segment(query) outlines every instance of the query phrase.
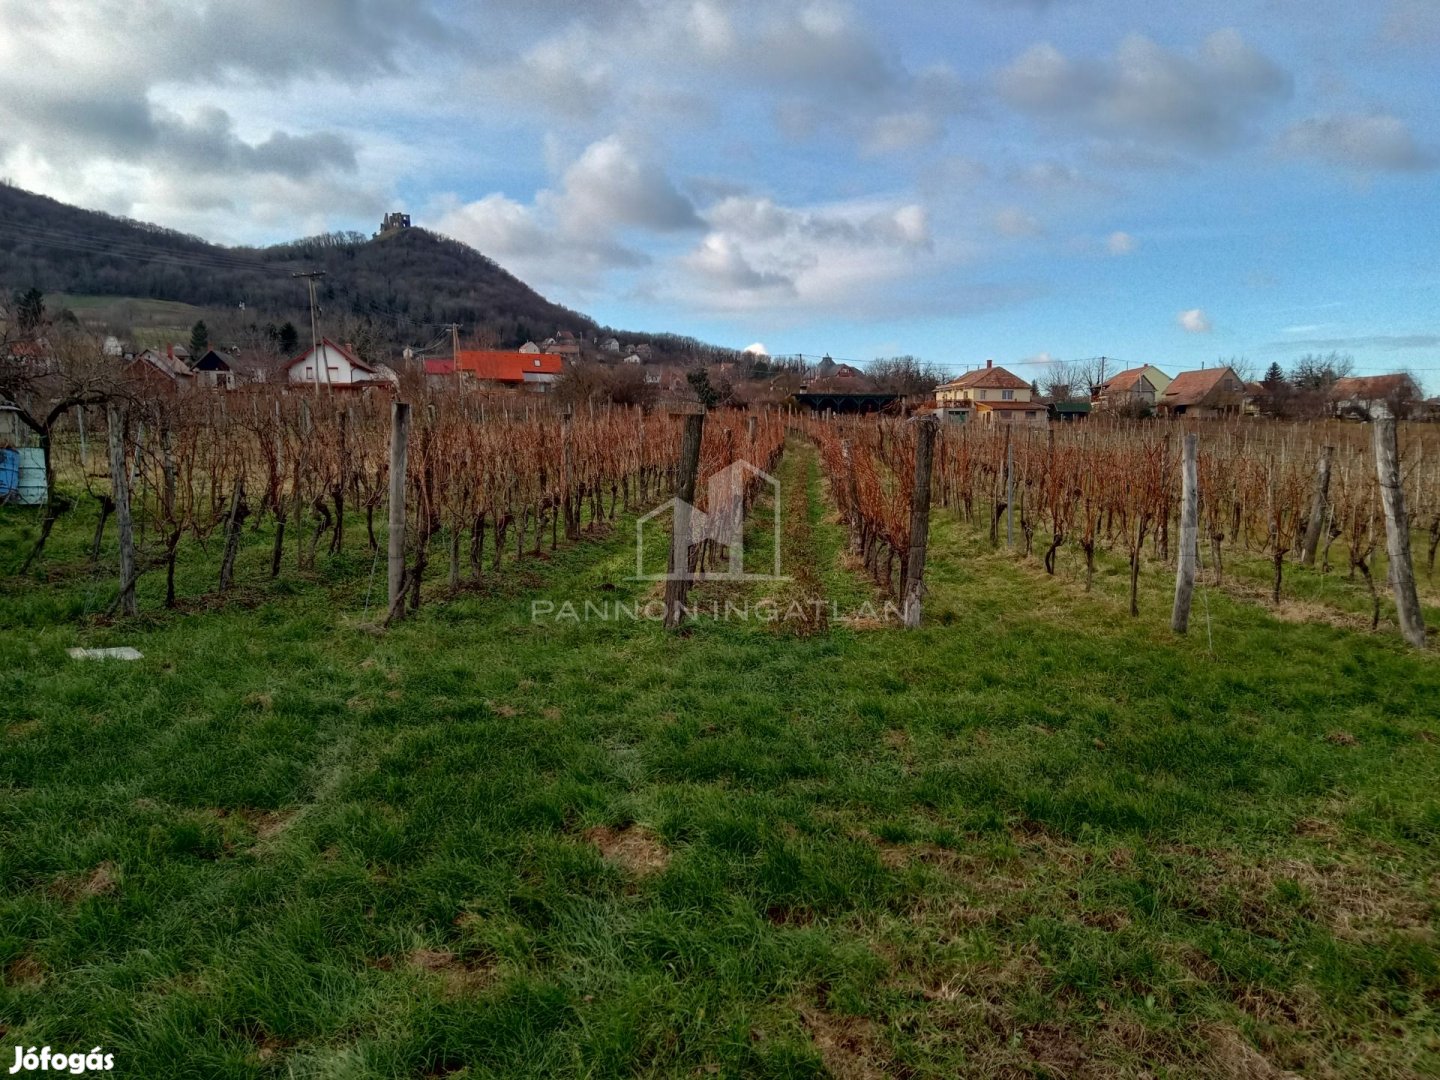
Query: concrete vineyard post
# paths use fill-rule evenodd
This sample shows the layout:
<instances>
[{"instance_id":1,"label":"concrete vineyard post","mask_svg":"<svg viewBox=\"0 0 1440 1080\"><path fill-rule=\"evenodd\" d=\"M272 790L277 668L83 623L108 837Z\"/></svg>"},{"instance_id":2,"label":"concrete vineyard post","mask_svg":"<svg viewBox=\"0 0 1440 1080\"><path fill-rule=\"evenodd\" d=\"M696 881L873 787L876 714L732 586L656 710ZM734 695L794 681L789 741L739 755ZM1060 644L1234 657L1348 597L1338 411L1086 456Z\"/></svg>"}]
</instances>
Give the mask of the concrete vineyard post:
<instances>
[{"instance_id":1,"label":"concrete vineyard post","mask_svg":"<svg viewBox=\"0 0 1440 1080\"><path fill-rule=\"evenodd\" d=\"M572 415L567 411L564 415L562 425L562 504L566 541L575 541L578 537L578 515L573 489Z\"/></svg>"},{"instance_id":2,"label":"concrete vineyard post","mask_svg":"<svg viewBox=\"0 0 1440 1080\"><path fill-rule=\"evenodd\" d=\"M1197 465L1198 434L1191 433L1184 436L1183 446L1180 536L1174 603L1172 615L1172 631L1181 634L1187 633L1192 598L1197 574L1198 554L1198 498Z\"/></svg>"},{"instance_id":3,"label":"concrete vineyard post","mask_svg":"<svg viewBox=\"0 0 1440 1080\"><path fill-rule=\"evenodd\" d=\"M909 547L907 557L906 580L902 608L904 625L908 628L918 628L921 622L925 566L927 549L933 451L937 422L932 418L926 417L917 420L917 434L915 467L911 506Z\"/></svg>"},{"instance_id":4,"label":"concrete vineyard post","mask_svg":"<svg viewBox=\"0 0 1440 1080\"><path fill-rule=\"evenodd\" d=\"M1008 426L1005 430L1005 442L1006 462L1005 466L1006 480L1006 538L1007 548L1013 550L1014 488L1013 447L1011 439L1011 430Z\"/></svg>"},{"instance_id":5,"label":"concrete vineyard post","mask_svg":"<svg viewBox=\"0 0 1440 1080\"><path fill-rule=\"evenodd\" d=\"M1426 630L1419 602L1412 564L1408 518L1400 470L1396 422L1393 418L1374 421L1375 455L1386 526L1386 542L1390 573L1402 635L1413 646L1424 649L1426 642Z\"/></svg>"},{"instance_id":6,"label":"concrete vineyard post","mask_svg":"<svg viewBox=\"0 0 1440 1080\"><path fill-rule=\"evenodd\" d=\"M1300 561L1302 565L1313 565L1328 506L1328 492L1334 447L1326 444L1322 449L1316 473L1315 485L1310 512L1302 544Z\"/></svg>"},{"instance_id":7,"label":"concrete vineyard post","mask_svg":"<svg viewBox=\"0 0 1440 1080\"><path fill-rule=\"evenodd\" d=\"M389 520L387 558L388 580L388 621L403 615L405 574L406 477L411 406L407 402L393 402L390 448L389 477Z\"/></svg>"},{"instance_id":8,"label":"concrete vineyard post","mask_svg":"<svg viewBox=\"0 0 1440 1080\"><path fill-rule=\"evenodd\" d=\"M679 463L676 498L672 522L672 535L665 588L665 606L664 623L667 628L677 628L682 620L689 582L689 553L691 534L691 512L694 499L705 416L702 412L686 416Z\"/></svg>"}]
</instances>

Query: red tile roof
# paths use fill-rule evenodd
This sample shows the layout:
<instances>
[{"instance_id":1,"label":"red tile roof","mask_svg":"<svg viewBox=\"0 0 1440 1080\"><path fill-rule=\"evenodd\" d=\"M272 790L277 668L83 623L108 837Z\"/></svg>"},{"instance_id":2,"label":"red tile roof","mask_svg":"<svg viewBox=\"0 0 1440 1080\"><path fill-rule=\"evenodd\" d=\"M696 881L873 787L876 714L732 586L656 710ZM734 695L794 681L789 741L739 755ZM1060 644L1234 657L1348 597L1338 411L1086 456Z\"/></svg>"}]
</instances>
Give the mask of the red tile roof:
<instances>
[{"instance_id":1,"label":"red tile roof","mask_svg":"<svg viewBox=\"0 0 1440 1080\"><path fill-rule=\"evenodd\" d=\"M968 372L946 384L941 388L1008 389L1031 389L1031 383L1015 375L1002 367L989 366Z\"/></svg>"},{"instance_id":2,"label":"red tile roof","mask_svg":"<svg viewBox=\"0 0 1440 1080\"><path fill-rule=\"evenodd\" d=\"M1101 389L1103 393L1127 393L1136 389L1135 385L1145 373L1148 365L1125 370L1118 373L1102 384Z\"/></svg>"},{"instance_id":3,"label":"red tile roof","mask_svg":"<svg viewBox=\"0 0 1440 1080\"><path fill-rule=\"evenodd\" d=\"M1169 384L1158 404L1168 408L1196 406L1201 403L1217 390L1222 388L1222 380L1227 376L1237 384L1233 394L1243 394L1244 386L1231 368L1226 366L1179 373Z\"/></svg>"},{"instance_id":4,"label":"red tile roof","mask_svg":"<svg viewBox=\"0 0 1440 1080\"><path fill-rule=\"evenodd\" d=\"M1397 396L1418 396L1410 377L1403 373L1382 375L1346 377L1336 380L1330 394L1331 400L1340 401L1353 399L1374 401Z\"/></svg>"},{"instance_id":5,"label":"red tile roof","mask_svg":"<svg viewBox=\"0 0 1440 1080\"><path fill-rule=\"evenodd\" d=\"M425 358L424 364L425 375L454 375L454 362L450 359L441 359Z\"/></svg>"},{"instance_id":6,"label":"red tile roof","mask_svg":"<svg viewBox=\"0 0 1440 1080\"><path fill-rule=\"evenodd\" d=\"M530 354L511 351L485 350L467 350L459 352L458 361L461 371L472 374L475 378L484 381L515 383L523 382L526 374L559 375L563 370L563 360L560 356L549 354Z\"/></svg>"}]
</instances>

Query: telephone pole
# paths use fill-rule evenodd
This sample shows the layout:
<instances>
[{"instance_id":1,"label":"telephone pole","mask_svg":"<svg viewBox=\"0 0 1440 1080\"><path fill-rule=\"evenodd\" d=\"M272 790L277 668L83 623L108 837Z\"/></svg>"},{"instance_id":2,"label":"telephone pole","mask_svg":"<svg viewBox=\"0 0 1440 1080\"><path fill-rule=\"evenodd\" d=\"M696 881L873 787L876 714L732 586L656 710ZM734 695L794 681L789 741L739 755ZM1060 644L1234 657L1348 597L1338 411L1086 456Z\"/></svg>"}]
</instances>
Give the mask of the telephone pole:
<instances>
[{"instance_id":1,"label":"telephone pole","mask_svg":"<svg viewBox=\"0 0 1440 1080\"><path fill-rule=\"evenodd\" d=\"M292 278L305 279L307 283L310 309L310 318L312 334L312 356L316 365L316 390L317 396L321 380L320 369L324 368L324 380L328 388L329 383L328 366L318 352L319 342L316 317L316 296L315 281L327 275L325 271L292 272Z\"/></svg>"},{"instance_id":2,"label":"telephone pole","mask_svg":"<svg viewBox=\"0 0 1440 1080\"><path fill-rule=\"evenodd\" d=\"M461 373L458 364L458 336L460 324L451 322L446 328L450 331L452 347L452 369L456 378L457 392L462 389Z\"/></svg>"}]
</instances>

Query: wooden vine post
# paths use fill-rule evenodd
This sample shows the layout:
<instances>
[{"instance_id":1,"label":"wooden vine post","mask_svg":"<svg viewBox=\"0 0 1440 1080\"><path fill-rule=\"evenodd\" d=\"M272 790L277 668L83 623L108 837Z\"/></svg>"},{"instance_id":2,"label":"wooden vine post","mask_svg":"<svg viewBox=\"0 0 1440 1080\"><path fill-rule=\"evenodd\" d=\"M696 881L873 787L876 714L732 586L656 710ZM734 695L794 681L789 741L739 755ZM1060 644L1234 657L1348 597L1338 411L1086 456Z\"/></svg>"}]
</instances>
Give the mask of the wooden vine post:
<instances>
[{"instance_id":1,"label":"wooden vine post","mask_svg":"<svg viewBox=\"0 0 1440 1080\"><path fill-rule=\"evenodd\" d=\"M1386 525L1387 551L1401 631L1406 640L1416 648L1425 648L1426 631L1417 592L1411 555L1408 514L1406 509L1399 462L1396 421L1392 418L1374 421L1374 439L1377 470Z\"/></svg>"},{"instance_id":2,"label":"wooden vine post","mask_svg":"<svg viewBox=\"0 0 1440 1080\"><path fill-rule=\"evenodd\" d=\"M138 612L135 590L135 550L130 495L130 476L125 445L127 420L126 411L112 402L107 408L110 469L120 552L119 561L120 593L118 598L121 614L134 617Z\"/></svg>"},{"instance_id":3,"label":"wooden vine post","mask_svg":"<svg viewBox=\"0 0 1440 1080\"><path fill-rule=\"evenodd\" d=\"M1014 544L1013 536L1014 514L1014 484L1013 447L1011 439L1012 428L1005 427L1005 449L1006 459L1005 466L1006 488L1006 537L1007 549L1013 550Z\"/></svg>"},{"instance_id":4,"label":"wooden vine post","mask_svg":"<svg viewBox=\"0 0 1440 1080\"><path fill-rule=\"evenodd\" d=\"M1198 554L1198 497L1197 466L1198 434L1185 434L1183 441L1182 484L1180 515L1180 540L1172 621L1172 631L1181 634L1187 633L1192 598L1197 574Z\"/></svg>"},{"instance_id":5,"label":"wooden vine post","mask_svg":"<svg viewBox=\"0 0 1440 1080\"><path fill-rule=\"evenodd\" d=\"M1321 454L1317 467L1312 503L1302 543L1300 561L1302 565L1313 565L1325 519L1328 505L1328 496L1334 447L1330 445L1326 445L1321 448Z\"/></svg>"},{"instance_id":6,"label":"wooden vine post","mask_svg":"<svg viewBox=\"0 0 1440 1080\"><path fill-rule=\"evenodd\" d=\"M572 542L578 539L579 532L578 523L579 519L578 502L574 495L574 474L572 441L573 433L571 412L567 411L563 416L562 427L562 507L566 540Z\"/></svg>"},{"instance_id":7,"label":"wooden vine post","mask_svg":"<svg viewBox=\"0 0 1440 1080\"><path fill-rule=\"evenodd\" d=\"M910 533L902 611L904 625L908 628L917 628L921 625L922 603L925 592L924 575L927 550L933 452L937 423L933 417L926 416L916 420L917 430L914 482L911 501Z\"/></svg>"},{"instance_id":8,"label":"wooden vine post","mask_svg":"<svg viewBox=\"0 0 1440 1080\"><path fill-rule=\"evenodd\" d=\"M672 534L665 587L665 602L664 624L667 628L678 628L683 618L689 583L690 569L689 561L692 514L705 417L703 412L686 415L677 476L677 490L672 521Z\"/></svg>"},{"instance_id":9,"label":"wooden vine post","mask_svg":"<svg viewBox=\"0 0 1440 1080\"><path fill-rule=\"evenodd\" d=\"M848 506L846 515L852 554L859 556L863 554L863 534L859 510L860 502L857 477L855 472L851 439L843 439L840 444L845 475L846 495Z\"/></svg>"},{"instance_id":10,"label":"wooden vine post","mask_svg":"<svg viewBox=\"0 0 1440 1080\"><path fill-rule=\"evenodd\" d=\"M389 475L389 521L387 558L388 580L388 609L387 624L394 619L403 616L405 589L405 537L406 515L405 501L408 446L411 407L409 403L396 401L392 406Z\"/></svg>"}]
</instances>

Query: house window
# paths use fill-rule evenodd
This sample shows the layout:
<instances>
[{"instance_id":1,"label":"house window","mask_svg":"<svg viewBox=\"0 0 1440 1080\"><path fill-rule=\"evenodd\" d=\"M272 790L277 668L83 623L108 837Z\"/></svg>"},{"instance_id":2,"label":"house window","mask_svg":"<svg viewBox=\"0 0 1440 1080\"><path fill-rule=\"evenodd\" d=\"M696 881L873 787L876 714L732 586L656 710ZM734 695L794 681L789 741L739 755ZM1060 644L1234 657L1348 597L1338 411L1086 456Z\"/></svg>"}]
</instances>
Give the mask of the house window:
<instances>
[{"instance_id":1,"label":"house window","mask_svg":"<svg viewBox=\"0 0 1440 1080\"><path fill-rule=\"evenodd\" d=\"M1014 390L1002 390L1002 400L1009 401L1014 399Z\"/></svg>"},{"instance_id":2,"label":"house window","mask_svg":"<svg viewBox=\"0 0 1440 1080\"><path fill-rule=\"evenodd\" d=\"M1032 420L1036 418L1036 411L1026 411L1026 418Z\"/></svg>"}]
</instances>

